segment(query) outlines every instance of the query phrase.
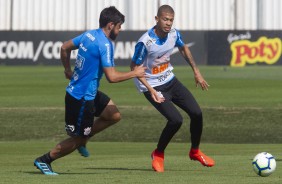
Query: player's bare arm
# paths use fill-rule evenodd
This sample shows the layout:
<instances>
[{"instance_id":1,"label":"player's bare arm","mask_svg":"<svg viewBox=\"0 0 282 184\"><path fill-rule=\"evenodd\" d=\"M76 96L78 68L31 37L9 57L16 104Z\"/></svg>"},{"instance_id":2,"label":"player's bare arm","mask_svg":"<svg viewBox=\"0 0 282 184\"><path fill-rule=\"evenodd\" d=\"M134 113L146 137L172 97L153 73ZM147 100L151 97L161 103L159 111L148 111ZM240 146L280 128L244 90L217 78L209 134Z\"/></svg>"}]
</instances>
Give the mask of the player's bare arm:
<instances>
[{"instance_id":1,"label":"player's bare arm","mask_svg":"<svg viewBox=\"0 0 282 184\"><path fill-rule=\"evenodd\" d=\"M165 98L161 95L152 87L151 86L147 81L146 78L146 76L141 76L143 77L138 77L138 79L148 90L151 94L151 96L155 102L160 103L164 102ZM132 61L130 67L132 71L136 68L141 67L137 65L133 62Z\"/></svg>"},{"instance_id":2,"label":"player's bare arm","mask_svg":"<svg viewBox=\"0 0 282 184\"><path fill-rule=\"evenodd\" d=\"M188 46L184 45L186 46L180 47L179 46L179 50L182 55L187 62L191 67L194 73L195 80L196 84L196 87L201 86L202 90L208 90L209 85L208 84L203 77L200 72L196 65L196 64L190 51L188 47Z\"/></svg>"},{"instance_id":3,"label":"player's bare arm","mask_svg":"<svg viewBox=\"0 0 282 184\"><path fill-rule=\"evenodd\" d=\"M73 43L72 40L70 40L66 42L62 45L60 55L62 64L63 64L65 71L64 69L65 77L68 79L70 79L73 73L71 69L70 59L71 51L77 49Z\"/></svg>"},{"instance_id":4,"label":"player's bare arm","mask_svg":"<svg viewBox=\"0 0 282 184\"><path fill-rule=\"evenodd\" d=\"M135 68L133 68L135 69L129 72L120 72L115 69L115 67L104 67L103 69L107 79L110 83L114 83L123 81L136 77L143 77L145 75L145 71L146 67L140 66Z\"/></svg>"}]
</instances>

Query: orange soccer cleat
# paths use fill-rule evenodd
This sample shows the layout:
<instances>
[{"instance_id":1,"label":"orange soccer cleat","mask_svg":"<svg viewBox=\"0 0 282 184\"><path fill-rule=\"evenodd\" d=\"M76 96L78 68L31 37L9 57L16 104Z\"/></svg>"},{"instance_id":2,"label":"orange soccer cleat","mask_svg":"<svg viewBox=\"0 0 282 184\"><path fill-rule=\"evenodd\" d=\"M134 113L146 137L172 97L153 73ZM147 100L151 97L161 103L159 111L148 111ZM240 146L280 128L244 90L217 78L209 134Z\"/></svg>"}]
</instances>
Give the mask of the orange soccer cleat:
<instances>
[{"instance_id":1,"label":"orange soccer cleat","mask_svg":"<svg viewBox=\"0 0 282 184\"><path fill-rule=\"evenodd\" d=\"M164 172L164 153L159 152L156 150L154 150L151 155L152 161L152 168L157 172Z\"/></svg>"},{"instance_id":2,"label":"orange soccer cleat","mask_svg":"<svg viewBox=\"0 0 282 184\"><path fill-rule=\"evenodd\" d=\"M215 163L213 159L207 156L203 153L199 150L201 149L194 149L192 147L189 153L189 156L191 160L196 160L200 162L203 166L211 167L215 165Z\"/></svg>"}]
</instances>

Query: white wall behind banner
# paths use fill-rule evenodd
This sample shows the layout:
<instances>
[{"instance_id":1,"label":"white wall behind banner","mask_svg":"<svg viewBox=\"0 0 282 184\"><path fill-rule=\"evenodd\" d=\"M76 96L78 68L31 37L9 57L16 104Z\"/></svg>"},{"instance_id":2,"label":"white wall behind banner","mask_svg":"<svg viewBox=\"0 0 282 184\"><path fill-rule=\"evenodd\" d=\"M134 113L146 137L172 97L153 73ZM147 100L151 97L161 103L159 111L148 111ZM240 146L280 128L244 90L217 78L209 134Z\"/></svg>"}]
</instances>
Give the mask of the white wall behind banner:
<instances>
[{"instance_id":1,"label":"white wall behind banner","mask_svg":"<svg viewBox=\"0 0 282 184\"><path fill-rule=\"evenodd\" d=\"M10 13L11 7L11 0L0 0L0 30L7 30L11 28L11 11Z\"/></svg>"},{"instance_id":2,"label":"white wall behind banner","mask_svg":"<svg viewBox=\"0 0 282 184\"><path fill-rule=\"evenodd\" d=\"M12 1L13 12L11 20L12 22L12 29L15 30L82 30L85 26L85 1L81 0L77 1L78 0L9 0Z\"/></svg>"},{"instance_id":3,"label":"white wall behind banner","mask_svg":"<svg viewBox=\"0 0 282 184\"><path fill-rule=\"evenodd\" d=\"M168 4L174 8L175 12L175 19L174 26L181 30L282 30L282 0L0 0L0 30L58 30L62 31L69 30L77 30L77 31L96 28L99 26L98 19L102 9L111 5L116 6L126 17L126 21L123 26L123 30L146 30L153 26L155 22L154 19L159 5Z\"/></svg>"}]
</instances>

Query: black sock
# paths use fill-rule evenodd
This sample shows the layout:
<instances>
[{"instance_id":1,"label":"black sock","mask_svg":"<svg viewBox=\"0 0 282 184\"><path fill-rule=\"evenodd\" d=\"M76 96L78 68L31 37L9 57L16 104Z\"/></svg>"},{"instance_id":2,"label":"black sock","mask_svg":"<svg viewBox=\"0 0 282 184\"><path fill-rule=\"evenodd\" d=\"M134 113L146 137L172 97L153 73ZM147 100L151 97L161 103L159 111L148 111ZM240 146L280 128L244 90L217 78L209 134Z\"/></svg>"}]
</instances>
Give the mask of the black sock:
<instances>
[{"instance_id":1,"label":"black sock","mask_svg":"<svg viewBox=\"0 0 282 184\"><path fill-rule=\"evenodd\" d=\"M42 161L42 162L50 164L54 159L51 158L50 153L51 152L49 152L45 154L38 158Z\"/></svg>"}]
</instances>

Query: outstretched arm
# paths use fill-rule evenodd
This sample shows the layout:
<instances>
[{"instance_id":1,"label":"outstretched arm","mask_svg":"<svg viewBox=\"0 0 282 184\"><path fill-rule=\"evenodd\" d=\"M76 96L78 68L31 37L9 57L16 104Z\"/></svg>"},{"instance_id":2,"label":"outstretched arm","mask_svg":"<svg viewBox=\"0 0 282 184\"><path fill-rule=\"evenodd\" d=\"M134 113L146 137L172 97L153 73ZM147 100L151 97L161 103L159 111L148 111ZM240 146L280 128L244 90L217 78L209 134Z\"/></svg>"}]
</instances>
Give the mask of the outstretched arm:
<instances>
[{"instance_id":1,"label":"outstretched arm","mask_svg":"<svg viewBox=\"0 0 282 184\"><path fill-rule=\"evenodd\" d=\"M140 66L129 72L120 72L115 69L115 67L104 67L103 69L107 79L110 83L115 83L123 81L136 77L143 77L145 75L145 71L146 67Z\"/></svg>"},{"instance_id":2,"label":"outstretched arm","mask_svg":"<svg viewBox=\"0 0 282 184\"><path fill-rule=\"evenodd\" d=\"M208 84L203 77L200 72L196 65L196 64L190 51L187 45L182 46L184 47L179 47L179 50L180 52L187 62L191 67L194 73L195 83L196 81L196 86L197 88L199 84L200 85L203 91L204 90L208 90L209 85Z\"/></svg>"}]
</instances>

